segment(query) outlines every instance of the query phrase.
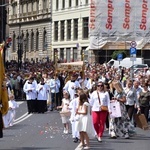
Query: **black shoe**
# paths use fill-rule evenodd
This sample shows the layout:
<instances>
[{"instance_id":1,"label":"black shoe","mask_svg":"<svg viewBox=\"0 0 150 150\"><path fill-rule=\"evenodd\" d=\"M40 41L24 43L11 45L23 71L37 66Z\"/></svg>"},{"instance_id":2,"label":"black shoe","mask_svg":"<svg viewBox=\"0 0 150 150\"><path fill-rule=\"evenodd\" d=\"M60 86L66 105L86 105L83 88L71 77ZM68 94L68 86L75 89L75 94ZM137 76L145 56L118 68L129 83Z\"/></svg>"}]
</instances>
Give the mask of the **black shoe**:
<instances>
[{"instance_id":1,"label":"black shoe","mask_svg":"<svg viewBox=\"0 0 150 150\"><path fill-rule=\"evenodd\" d=\"M53 109L50 109L50 111L53 111Z\"/></svg>"},{"instance_id":2,"label":"black shoe","mask_svg":"<svg viewBox=\"0 0 150 150\"><path fill-rule=\"evenodd\" d=\"M72 142L77 143L79 139L77 137L72 140L74 141Z\"/></svg>"}]
</instances>

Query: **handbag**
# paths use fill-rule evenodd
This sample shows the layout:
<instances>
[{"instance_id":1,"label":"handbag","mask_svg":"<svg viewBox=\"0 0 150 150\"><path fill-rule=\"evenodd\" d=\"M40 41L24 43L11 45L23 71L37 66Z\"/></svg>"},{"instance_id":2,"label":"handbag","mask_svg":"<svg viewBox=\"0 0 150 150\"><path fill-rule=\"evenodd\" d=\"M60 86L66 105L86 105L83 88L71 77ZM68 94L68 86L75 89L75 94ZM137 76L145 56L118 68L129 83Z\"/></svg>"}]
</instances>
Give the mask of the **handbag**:
<instances>
[{"instance_id":1,"label":"handbag","mask_svg":"<svg viewBox=\"0 0 150 150\"><path fill-rule=\"evenodd\" d=\"M144 114L140 114L142 113L140 112L136 114L135 113L134 117L137 127L141 128L141 129L145 130L149 129L149 126L147 122L146 118Z\"/></svg>"},{"instance_id":2,"label":"handbag","mask_svg":"<svg viewBox=\"0 0 150 150\"><path fill-rule=\"evenodd\" d=\"M121 113L120 102L116 101L112 101L110 104L110 109L111 111L110 118L117 118L121 117Z\"/></svg>"},{"instance_id":3,"label":"handbag","mask_svg":"<svg viewBox=\"0 0 150 150\"><path fill-rule=\"evenodd\" d=\"M101 111L108 111L108 106L101 105L100 98L98 91L97 92L98 98L100 106Z\"/></svg>"},{"instance_id":4,"label":"handbag","mask_svg":"<svg viewBox=\"0 0 150 150\"><path fill-rule=\"evenodd\" d=\"M70 117L71 116L71 112L69 111L60 111L60 116L63 117Z\"/></svg>"}]
</instances>

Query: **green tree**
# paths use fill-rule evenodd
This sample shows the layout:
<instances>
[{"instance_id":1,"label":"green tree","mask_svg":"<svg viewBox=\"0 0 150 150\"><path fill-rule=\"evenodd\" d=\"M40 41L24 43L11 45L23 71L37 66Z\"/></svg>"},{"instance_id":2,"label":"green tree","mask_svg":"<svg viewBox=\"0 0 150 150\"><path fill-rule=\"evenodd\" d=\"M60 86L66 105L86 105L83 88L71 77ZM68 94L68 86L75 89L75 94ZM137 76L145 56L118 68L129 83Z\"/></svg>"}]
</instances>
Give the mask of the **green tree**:
<instances>
[{"instance_id":1,"label":"green tree","mask_svg":"<svg viewBox=\"0 0 150 150\"><path fill-rule=\"evenodd\" d=\"M115 50L112 55L111 54L112 59L117 60L118 54L122 54L123 56L123 60L126 56L127 58L127 52L124 50Z\"/></svg>"}]
</instances>

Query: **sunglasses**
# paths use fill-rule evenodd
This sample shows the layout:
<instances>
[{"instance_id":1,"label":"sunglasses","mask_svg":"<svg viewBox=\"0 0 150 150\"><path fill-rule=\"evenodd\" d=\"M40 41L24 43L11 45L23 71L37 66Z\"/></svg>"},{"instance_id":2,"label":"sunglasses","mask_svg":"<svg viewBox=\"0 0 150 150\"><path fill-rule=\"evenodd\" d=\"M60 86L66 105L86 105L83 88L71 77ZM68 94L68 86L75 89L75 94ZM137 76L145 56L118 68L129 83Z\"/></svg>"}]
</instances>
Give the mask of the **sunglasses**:
<instances>
[{"instance_id":1,"label":"sunglasses","mask_svg":"<svg viewBox=\"0 0 150 150\"><path fill-rule=\"evenodd\" d=\"M99 87L103 87L105 85L96 85Z\"/></svg>"}]
</instances>

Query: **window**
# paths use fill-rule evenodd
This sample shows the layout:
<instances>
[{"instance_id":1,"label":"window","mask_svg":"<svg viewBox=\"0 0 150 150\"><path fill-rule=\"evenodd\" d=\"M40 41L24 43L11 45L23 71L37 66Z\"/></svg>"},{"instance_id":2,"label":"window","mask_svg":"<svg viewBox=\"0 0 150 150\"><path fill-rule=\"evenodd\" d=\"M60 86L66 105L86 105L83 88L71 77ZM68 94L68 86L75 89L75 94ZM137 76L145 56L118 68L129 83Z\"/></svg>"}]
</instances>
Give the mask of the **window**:
<instances>
[{"instance_id":1,"label":"window","mask_svg":"<svg viewBox=\"0 0 150 150\"><path fill-rule=\"evenodd\" d=\"M43 37L43 50L47 50L47 33L45 29L44 28Z\"/></svg>"},{"instance_id":2,"label":"window","mask_svg":"<svg viewBox=\"0 0 150 150\"><path fill-rule=\"evenodd\" d=\"M77 53L78 54L77 48L73 48L73 61L77 61L77 55L78 57Z\"/></svg>"},{"instance_id":3,"label":"window","mask_svg":"<svg viewBox=\"0 0 150 150\"><path fill-rule=\"evenodd\" d=\"M13 4L12 9L13 15L17 14L16 13L16 6L14 5Z\"/></svg>"},{"instance_id":4,"label":"window","mask_svg":"<svg viewBox=\"0 0 150 150\"><path fill-rule=\"evenodd\" d=\"M78 19L74 19L74 28L73 26L74 30L74 35L73 36L74 40L77 40L78 38Z\"/></svg>"},{"instance_id":5,"label":"window","mask_svg":"<svg viewBox=\"0 0 150 150\"><path fill-rule=\"evenodd\" d=\"M87 39L88 37L88 17L85 18L83 18L83 30L82 28L83 35L82 33L83 37L82 35L83 39Z\"/></svg>"},{"instance_id":6,"label":"window","mask_svg":"<svg viewBox=\"0 0 150 150\"><path fill-rule=\"evenodd\" d=\"M22 3L20 6L21 8L20 13L23 14L25 12L23 11L24 5Z\"/></svg>"},{"instance_id":7,"label":"window","mask_svg":"<svg viewBox=\"0 0 150 150\"><path fill-rule=\"evenodd\" d=\"M43 10L47 8L47 0L43 0Z\"/></svg>"},{"instance_id":8,"label":"window","mask_svg":"<svg viewBox=\"0 0 150 150\"><path fill-rule=\"evenodd\" d=\"M71 58L71 52L70 48L67 48L66 51L66 56L67 62L70 62Z\"/></svg>"},{"instance_id":9,"label":"window","mask_svg":"<svg viewBox=\"0 0 150 150\"><path fill-rule=\"evenodd\" d=\"M75 6L78 6L79 5L79 1L77 0L75 0Z\"/></svg>"},{"instance_id":10,"label":"window","mask_svg":"<svg viewBox=\"0 0 150 150\"><path fill-rule=\"evenodd\" d=\"M28 14L28 3L26 3L26 11Z\"/></svg>"},{"instance_id":11,"label":"window","mask_svg":"<svg viewBox=\"0 0 150 150\"><path fill-rule=\"evenodd\" d=\"M37 1L36 4L36 10L38 13L39 9L39 1Z\"/></svg>"},{"instance_id":12,"label":"window","mask_svg":"<svg viewBox=\"0 0 150 150\"><path fill-rule=\"evenodd\" d=\"M64 22L66 21L61 21L60 28L60 40L63 41L64 39Z\"/></svg>"},{"instance_id":13,"label":"window","mask_svg":"<svg viewBox=\"0 0 150 150\"><path fill-rule=\"evenodd\" d=\"M21 45L21 49L23 52L24 48L24 42L23 44L24 34L22 30L21 37L22 40L21 43L22 41Z\"/></svg>"},{"instance_id":14,"label":"window","mask_svg":"<svg viewBox=\"0 0 150 150\"><path fill-rule=\"evenodd\" d=\"M69 8L72 7L72 0L69 0Z\"/></svg>"},{"instance_id":15,"label":"window","mask_svg":"<svg viewBox=\"0 0 150 150\"><path fill-rule=\"evenodd\" d=\"M85 3L88 4L88 1L90 0L86 0Z\"/></svg>"},{"instance_id":16,"label":"window","mask_svg":"<svg viewBox=\"0 0 150 150\"><path fill-rule=\"evenodd\" d=\"M29 34L27 30L26 37L27 42L26 45L26 51L29 51Z\"/></svg>"},{"instance_id":17,"label":"window","mask_svg":"<svg viewBox=\"0 0 150 150\"><path fill-rule=\"evenodd\" d=\"M71 40L71 20L67 20L67 40Z\"/></svg>"},{"instance_id":18,"label":"window","mask_svg":"<svg viewBox=\"0 0 150 150\"><path fill-rule=\"evenodd\" d=\"M32 1L31 6L31 12L35 11L34 10L34 3Z\"/></svg>"},{"instance_id":19,"label":"window","mask_svg":"<svg viewBox=\"0 0 150 150\"><path fill-rule=\"evenodd\" d=\"M64 62L64 49L62 47L60 50L60 58L61 62Z\"/></svg>"},{"instance_id":20,"label":"window","mask_svg":"<svg viewBox=\"0 0 150 150\"><path fill-rule=\"evenodd\" d=\"M34 34L32 30L31 35L31 51L34 51Z\"/></svg>"},{"instance_id":21,"label":"window","mask_svg":"<svg viewBox=\"0 0 150 150\"><path fill-rule=\"evenodd\" d=\"M62 9L65 9L65 0L62 0Z\"/></svg>"},{"instance_id":22,"label":"window","mask_svg":"<svg viewBox=\"0 0 150 150\"><path fill-rule=\"evenodd\" d=\"M60 9L59 8L59 0L56 0L56 10Z\"/></svg>"},{"instance_id":23,"label":"window","mask_svg":"<svg viewBox=\"0 0 150 150\"><path fill-rule=\"evenodd\" d=\"M54 23L54 41L58 41L58 21L57 21L55 22Z\"/></svg>"},{"instance_id":24,"label":"window","mask_svg":"<svg viewBox=\"0 0 150 150\"><path fill-rule=\"evenodd\" d=\"M13 47L12 52L14 52L16 51L16 37L15 32L13 32L13 36L12 43L13 44L12 49Z\"/></svg>"},{"instance_id":25,"label":"window","mask_svg":"<svg viewBox=\"0 0 150 150\"><path fill-rule=\"evenodd\" d=\"M38 52L39 48L39 33L37 28L36 37L36 49Z\"/></svg>"}]
</instances>

